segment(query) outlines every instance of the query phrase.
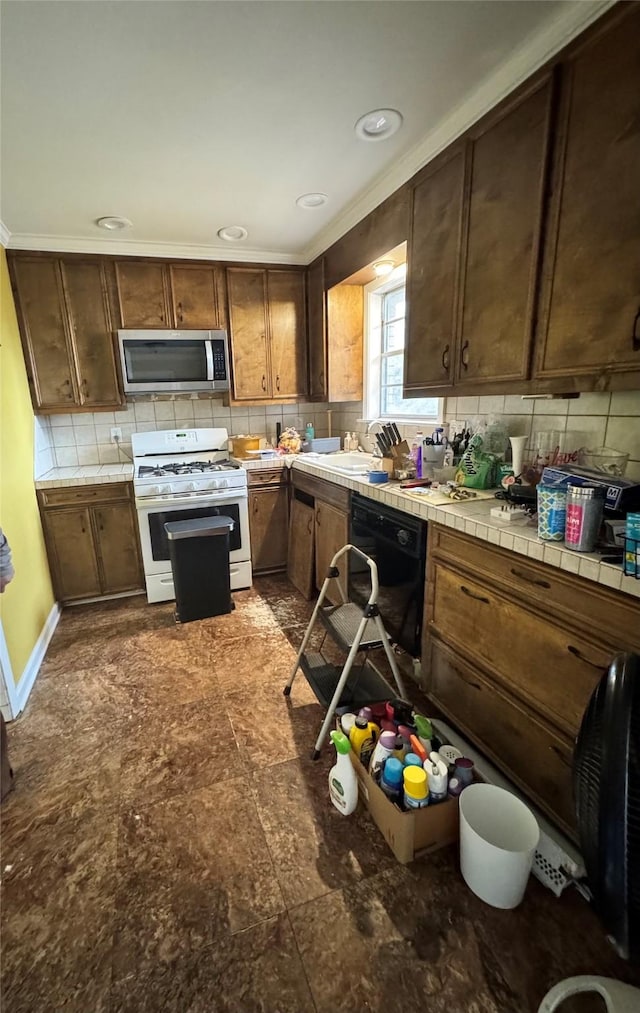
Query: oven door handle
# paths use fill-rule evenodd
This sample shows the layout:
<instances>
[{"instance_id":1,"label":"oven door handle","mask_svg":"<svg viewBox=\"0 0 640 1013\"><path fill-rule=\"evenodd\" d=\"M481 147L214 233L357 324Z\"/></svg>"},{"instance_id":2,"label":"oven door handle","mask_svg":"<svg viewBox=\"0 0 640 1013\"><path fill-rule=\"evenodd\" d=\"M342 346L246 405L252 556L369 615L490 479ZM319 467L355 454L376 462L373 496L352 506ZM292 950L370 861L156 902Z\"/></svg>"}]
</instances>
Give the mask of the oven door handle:
<instances>
[{"instance_id":1,"label":"oven door handle","mask_svg":"<svg viewBox=\"0 0 640 1013\"><path fill-rule=\"evenodd\" d=\"M170 496L153 499L136 498L136 507L139 512L154 512L162 508L168 510L212 507L239 502L248 499L246 488L245 489L231 490L220 496L212 497L205 495L201 496L190 494L184 494L184 496Z\"/></svg>"},{"instance_id":2,"label":"oven door handle","mask_svg":"<svg viewBox=\"0 0 640 1013\"><path fill-rule=\"evenodd\" d=\"M207 380L213 382L214 378L214 367L213 348L211 340L204 340L205 348L207 368Z\"/></svg>"}]
</instances>

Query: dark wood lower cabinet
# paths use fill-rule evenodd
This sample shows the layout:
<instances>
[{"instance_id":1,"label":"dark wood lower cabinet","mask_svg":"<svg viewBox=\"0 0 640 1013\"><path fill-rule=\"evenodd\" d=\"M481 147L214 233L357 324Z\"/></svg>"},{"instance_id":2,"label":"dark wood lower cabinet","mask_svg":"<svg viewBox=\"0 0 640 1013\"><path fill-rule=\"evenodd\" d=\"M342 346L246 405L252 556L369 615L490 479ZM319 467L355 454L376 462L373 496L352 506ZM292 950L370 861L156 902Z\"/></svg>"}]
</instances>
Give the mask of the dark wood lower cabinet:
<instances>
[{"instance_id":1,"label":"dark wood lower cabinet","mask_svg":"<svg viewBox=\"0 0 640 1013\"><path fill-rule=\"evenodd\" d=\"M315 507L315 560L316 586L320 589L324 581L332 559L336 552L349 542L349 513L323 500L316 500ZM338 582L346 597L347 590L348 560L344 558L340 567L341 573ZM336 604L341 604L342 600L338 589L332 581L327 596L328 600Z\"/></svg>"},{"instance_id":2,"label":"dark wood lower cabinet","mask_svg":"<svg viewBox=\"0 0 640 1013\"><path fill-rule=\"evenodd\" d=\"M422 658L423 686L434 705L536 803L564 831L575 839L576 829L572 787L572 761L575 738L592 691L619 651L640 651L640 629L632 599L575 576L435 524L430 526Z\"/></svg>"},{"instance_id":3,"label":"dark wood lower cabinet","mask_svg":"<svg viewBox=\"0 0 640 1013\"><path fill-rule=\"evenodd\" d=\"M271 472L249 472L249 516L252 566L254 574L273 572L285 569L287 565L288 520L288 474L275 470Z\"/></svg>"},{"instance_id":4,"label":"dark wood lower cabinet","mask_svg":"<svg viewBox=\"0 0 640 1013\"><path fill-rule=\"evenodd\" d=\"M312 597L314 585L314 529L315 519L313 507L294 498L291 504L289 527L287 573L289 580L304 596L308 600Z\"/></svg>"},{"instance_id":5,"label":"dark wood lower cabinet","mask_svg":"<svg viewBox=\"0 0 640 1013\"><path fill-rule=\"evenodd\" d=\"M137 523L131 487L126 483L101 486L68 487L50 490L39 490L38 495L54 590L59 601L64 603L143 589L144 581L139 548Z\"/></svg>"}]
</instances>

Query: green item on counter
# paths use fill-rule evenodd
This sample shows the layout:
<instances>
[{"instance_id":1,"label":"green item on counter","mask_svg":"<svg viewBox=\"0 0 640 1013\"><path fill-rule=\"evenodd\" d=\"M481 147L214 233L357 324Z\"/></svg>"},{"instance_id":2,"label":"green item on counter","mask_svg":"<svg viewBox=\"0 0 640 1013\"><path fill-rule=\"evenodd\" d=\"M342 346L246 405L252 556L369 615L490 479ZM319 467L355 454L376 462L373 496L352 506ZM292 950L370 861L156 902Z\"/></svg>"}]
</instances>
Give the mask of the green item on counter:
<instances>
[{"instance_id":1,"label":"green item on counter","mask_svg":"<svg viewBox=\"0 0 640 1013\"><path fill-rule=\"evenodd\" d=\"M413 716L413 721L420 738L431 739L433 735L432 725L428 718L415 712Z\"/></svg>"},{"instance_id":2,"label":"green item on counter","mask_svg":"<svg viewBox=\"0 0 640 1013\"><path fill-rule=\"evenodd\" d=\"M454 480L459 484L469 488L483 489L493 487L496 483L497 459L496 455L484 452L483 448L484 442L482 437L478 434L473 436L467 449L463 455Z\"/></svg>"}]
</instances>

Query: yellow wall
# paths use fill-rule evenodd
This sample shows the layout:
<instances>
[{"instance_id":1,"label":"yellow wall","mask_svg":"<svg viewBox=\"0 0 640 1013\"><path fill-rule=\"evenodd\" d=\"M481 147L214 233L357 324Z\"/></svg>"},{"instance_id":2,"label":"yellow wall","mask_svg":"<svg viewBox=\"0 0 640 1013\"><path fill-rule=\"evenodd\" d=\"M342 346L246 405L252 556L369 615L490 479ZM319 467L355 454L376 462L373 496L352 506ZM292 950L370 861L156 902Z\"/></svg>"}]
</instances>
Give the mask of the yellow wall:
<instances>
[{"instance_id":1,"label":"yellow wall","mask_svg":"<svg viewBox=\"0 0 640 1013\"><path fill-rule=\"evenodd\" d=\"M0 616L15 679L18 683L54 602L53 594L34 486L34 420L4 248L0 250L1 259L0 320L0 524L11 546L16 576L0 597Z\"/></svg>"}]
</instances>

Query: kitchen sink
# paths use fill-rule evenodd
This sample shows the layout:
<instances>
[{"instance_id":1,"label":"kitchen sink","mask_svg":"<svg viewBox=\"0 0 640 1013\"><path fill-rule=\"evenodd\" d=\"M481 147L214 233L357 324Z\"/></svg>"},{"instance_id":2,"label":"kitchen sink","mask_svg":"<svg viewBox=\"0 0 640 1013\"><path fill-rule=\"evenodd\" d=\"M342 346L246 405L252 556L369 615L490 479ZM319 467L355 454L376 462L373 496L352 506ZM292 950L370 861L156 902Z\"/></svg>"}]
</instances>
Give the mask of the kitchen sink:
<instances>
[{"instance_id":1,"label":"kitchen sink","mask_svg":"<svg viewBox=\"0 0 640 1013\"><path fill-rule=\"evenodd\" d=\"M335 452L337 453L322 455L321 459L316 462L322 466L341 473L355 475L363 475L372 470L378 468L380 459L366 453L356 452Z\"/></svg>"}]
</instances>

